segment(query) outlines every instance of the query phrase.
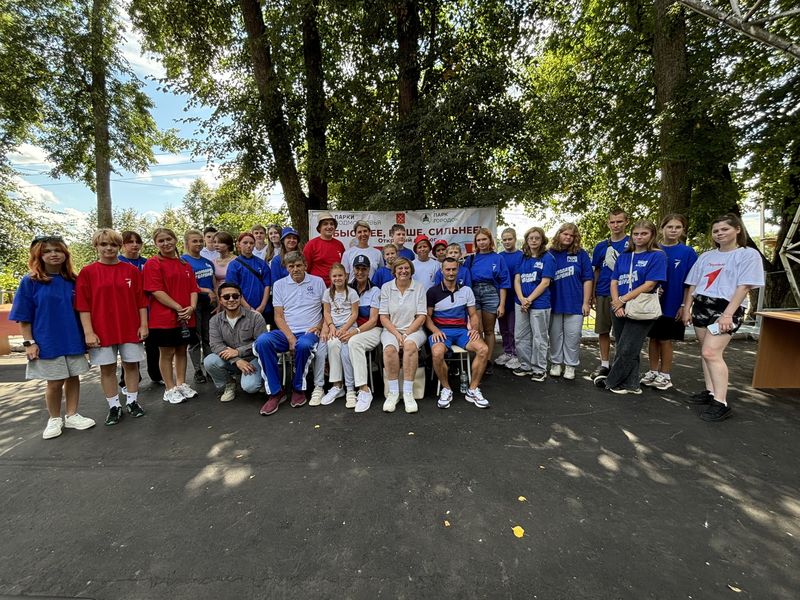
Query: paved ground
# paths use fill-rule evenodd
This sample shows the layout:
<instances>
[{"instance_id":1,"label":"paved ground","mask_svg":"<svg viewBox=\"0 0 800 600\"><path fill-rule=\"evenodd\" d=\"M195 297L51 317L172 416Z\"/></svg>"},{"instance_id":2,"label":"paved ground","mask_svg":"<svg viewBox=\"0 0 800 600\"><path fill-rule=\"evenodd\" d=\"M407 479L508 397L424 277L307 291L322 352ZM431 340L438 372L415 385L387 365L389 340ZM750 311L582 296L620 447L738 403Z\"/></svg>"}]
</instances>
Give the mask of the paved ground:
<instances>
[{"instance_id":1,"label":"paved ground","mask_svg":"<svg viewBox=\"0 0 800 600\"><path fill-rule=\"evenodd\" d=\"M482 387L494 406L483 412L459 400L449 411L436 410L432 400L423 401L419 415L382 414L379 404L362 416L335 406L281 410L267 419L258 415L261 398L244 396L222 406L206 386L202 398L179 406L164 405L155 389L142 395L148 416L109 428L101 425L106 411L95 373L85 381L81 412L98 420L98 427L44 442L40 437L46 418L39 385L24 381L21 357L0 358L0 476L4 527L0 541L0 595L127 599L268 598L696 598L797 598L800 582L800 468L797 447L800 424L800 393L773 395L748 388L756 343L736 340L730 350L736 417L720 424L704 424L682 400L682 392L697 389L699 368L693 343L678 348L676 378L682 390L620 397L598 391L586 381L523 382L506 372L496 374ZM584 348L584 365L594 366L595 347Z\"/></svg>"}]
</instances>

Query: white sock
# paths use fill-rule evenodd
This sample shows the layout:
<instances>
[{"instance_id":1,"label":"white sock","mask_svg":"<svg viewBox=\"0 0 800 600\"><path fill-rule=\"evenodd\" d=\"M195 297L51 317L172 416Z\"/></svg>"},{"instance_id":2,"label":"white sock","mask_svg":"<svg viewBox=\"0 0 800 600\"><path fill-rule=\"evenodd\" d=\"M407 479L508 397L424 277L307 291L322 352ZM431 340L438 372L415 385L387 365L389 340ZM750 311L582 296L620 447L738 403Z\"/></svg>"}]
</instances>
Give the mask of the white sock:
<instances>
[{"instance_id":1,"label":"white sock","mask_svg":"<svg viewBox=\"0 0 800 600\"><path fill-rule=\"evenodd\" d=\"M403 384L403 394L412 394L413 392L413 381L404 381Z\"/></svg>"},{"instance_id":2,"label":"white sock","mask_svg":"<svg viewBox=\"0 0 800 600\"><path fill-rule=\"evenodd\" d=\"M115 396L106 398L110 408L116 407L121 409L121 405L119 401L119 395L115 395Z\"/></svg>"},{"instance_id":3,"label":"white sock","mask_svg":"<svg viewBox=\"0 0 800 600\"><path fill-rule=\"evenodd\" d=\"M389 393L399 393L399 380L389 380L388 385L389 383Z\"/></svg>"},{"instance_id":4,"label":"white sock","mask_svg":"<svg viewBox=\"0 0 800 600\"><path fill-rule=\"evenodd\" d=\"M610 362L607 360L601 360L601 367L609 368Z\"/></svg>"},{"instance_id":5,"label":"white sock","mask_svg":"<svg viewBox=\"0 0 800 600\"><path fill-rule=\"evenodd\" d=\"M670 373L668 373L660 372L659 375L668 380L672 379Z\"/></svg>"},{"instance_id":6,"label":"white sock","mask_svg":"<svg viewBox=\"0 0 800 600\"><path fill-rule=\"evenodd\" d=\"M138 391L134 392L129 391L127 394L127 404L129 405L137 401L138 395Z\"/></svg>"}]
</instances>

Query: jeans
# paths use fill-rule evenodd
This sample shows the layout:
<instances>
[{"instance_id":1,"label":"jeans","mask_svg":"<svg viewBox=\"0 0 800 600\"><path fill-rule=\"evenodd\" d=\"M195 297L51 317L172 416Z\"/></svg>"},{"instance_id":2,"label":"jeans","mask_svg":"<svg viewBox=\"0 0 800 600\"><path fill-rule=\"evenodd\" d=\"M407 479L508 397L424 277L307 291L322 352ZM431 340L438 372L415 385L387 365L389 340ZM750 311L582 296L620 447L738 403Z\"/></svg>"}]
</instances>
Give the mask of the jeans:
<instances>
[{"instance_id":1,"label":"jeans","mask_svg":"<svg viewBox=\"0 0 800 600\"><path fill-rule=\"evenodd\" d=\"M204 366L208 374L212 379L217 389L222 389L236 374L241 373L241 388L247 393L256 393L261 386L262 382L261 370L258 358L254 358L249 361L250 365L255 367L255 372L248 374L242 373L236 365L221 358L219 355L212 353L205 357L204 362Z\"/></svg>"},{"instance_id":2,"label":"jeans","mask_svg":"<svg viewBox=\"0 0 800 600\"><path fill-rule=\"evenodd\" d=\"M615 341L615 356L606 380L606 387L610 389L620 387L631 390L640 389L640 356L642 345L655 320L640 321L617 316L612 314L612 324Z\"/></svg>"}]
</instances>

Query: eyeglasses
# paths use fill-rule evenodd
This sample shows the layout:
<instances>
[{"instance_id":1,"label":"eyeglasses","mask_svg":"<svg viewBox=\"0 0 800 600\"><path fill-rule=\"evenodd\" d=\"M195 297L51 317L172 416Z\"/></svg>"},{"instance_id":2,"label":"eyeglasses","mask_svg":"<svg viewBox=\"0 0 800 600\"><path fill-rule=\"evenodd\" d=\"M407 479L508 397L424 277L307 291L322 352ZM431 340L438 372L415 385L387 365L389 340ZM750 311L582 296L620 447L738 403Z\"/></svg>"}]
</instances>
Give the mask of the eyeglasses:
<instances>
[{"instance_id":1,"label":"eyeglasses","mask_svg":"<svg viewBox=\"0 0 800 600\"><path fill-rule=\"evenodd\" d=\"M241 295L237 293L232 293L228 294L224 294L220 296L223 300L236 300L240 299Z\"/></svg>"},{"instance_id":2,"label":"eyeglasses","mask_svg":"<svg viewBox=\"0 0 800 600\"><path fill-rule=\"evenodd\" d=\"M64 243L64 239L60 236L50 235L41 235L33 238L31 243L31 247L38 243Z\"/></svg>"}]
</instances>

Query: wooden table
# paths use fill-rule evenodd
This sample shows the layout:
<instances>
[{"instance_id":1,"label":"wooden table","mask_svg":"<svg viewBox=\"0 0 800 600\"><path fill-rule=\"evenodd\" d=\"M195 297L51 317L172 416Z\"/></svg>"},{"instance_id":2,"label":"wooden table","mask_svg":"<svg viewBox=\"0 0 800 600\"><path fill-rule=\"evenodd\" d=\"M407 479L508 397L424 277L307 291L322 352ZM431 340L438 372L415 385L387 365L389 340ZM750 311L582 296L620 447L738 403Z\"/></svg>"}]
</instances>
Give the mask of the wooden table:
<instances>
[{"instance_id":1,"label":"wooden table","mask_svg":"<svg viewBox=\"0 0 800 600\"><path fill-rule=\"evenodd\" d=\"M752 382L752 386L756 388L800 388L800 311L769 311L757 313L762 319L759 337L757 356Z\"/></svg>"}]
</instances>

